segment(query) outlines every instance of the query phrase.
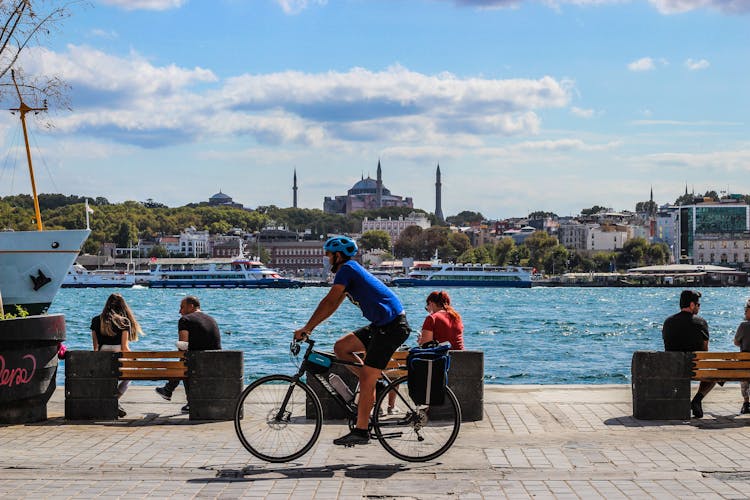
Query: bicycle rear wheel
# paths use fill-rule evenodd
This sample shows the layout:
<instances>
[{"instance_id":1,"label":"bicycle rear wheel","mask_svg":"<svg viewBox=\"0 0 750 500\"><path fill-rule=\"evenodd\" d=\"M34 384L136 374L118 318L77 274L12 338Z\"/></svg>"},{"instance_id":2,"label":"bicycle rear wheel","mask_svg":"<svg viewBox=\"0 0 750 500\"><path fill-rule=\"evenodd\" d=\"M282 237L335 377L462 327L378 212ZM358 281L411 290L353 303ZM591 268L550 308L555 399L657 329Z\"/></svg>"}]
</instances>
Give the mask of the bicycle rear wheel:
<instances>
[{"instance_id":1,"label":"bicycle rear wheel","mask_svg":"<svg viewBox=\"0 0 750 500\"><path fill-rule=\"evenodd\" d=\"M300 457L309 451L319 436L322 424L322 409L320 401L306 383L285 375L271 375L257 380L248 386L239 397L235 411L235 429L238 437L245 448L256 457L269 462L287 462ZM306 405L308 398L312 404Z\"/></svg>"},{"instance_id":2,"label":"bicycle rear wheel","mask_svg":"<svg viewBox=\"0 0 750 500\"><path fill-rule=\"evenodd\" d=\"M446 387L445 402L441 405L416 405L408 395L408 377L401 377L391 383L377 399L373 416L373 429L382 446L395 457L403 461L420 462L432 460L442 455L452 446L460 430L461 412L457 399L451 389ZM390 394L395 394L395 406L389 410Z\"/></svg>"}]
</instances>

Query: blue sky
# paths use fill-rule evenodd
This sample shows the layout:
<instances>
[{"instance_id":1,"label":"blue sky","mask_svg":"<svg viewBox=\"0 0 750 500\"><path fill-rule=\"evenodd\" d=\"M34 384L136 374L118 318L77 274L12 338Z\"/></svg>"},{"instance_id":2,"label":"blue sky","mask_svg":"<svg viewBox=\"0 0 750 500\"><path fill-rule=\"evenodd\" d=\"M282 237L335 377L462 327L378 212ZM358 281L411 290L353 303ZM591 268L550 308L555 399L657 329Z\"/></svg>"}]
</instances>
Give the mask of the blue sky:
<instances>
[{"instance_id":1,"label":"blue sky","mask_svg":"<svg viewBox=\"0 0 750 500\"><path fill-rule=\"evenodd\" d=\"M323 197L344 194L361 176L374 175L380 158L386 187L394 194L413 197L416 207L434 211L434 173L438 162L442 170L444 214L475 209L490 218L521 216L538 209L569 215L596 204L631 210L653 190L657 203L671 202L686 189L750 193L750 91L750 0L94 0L89 7L79 8L45 44L25 53L25 71L55 73L69 81L72 112L51 112L52 129L35 129L33 141L39 191L107 197L112 202L153 199L173 206L204 200L221 190L247 206L292 204L291 177L297 168L300 207L322 208ZM0 196L29 191L22 155L13 172L0 171ZM4 150L17 151L17 117L0 116L0 135Z\"/></svg>"}]
</instances>

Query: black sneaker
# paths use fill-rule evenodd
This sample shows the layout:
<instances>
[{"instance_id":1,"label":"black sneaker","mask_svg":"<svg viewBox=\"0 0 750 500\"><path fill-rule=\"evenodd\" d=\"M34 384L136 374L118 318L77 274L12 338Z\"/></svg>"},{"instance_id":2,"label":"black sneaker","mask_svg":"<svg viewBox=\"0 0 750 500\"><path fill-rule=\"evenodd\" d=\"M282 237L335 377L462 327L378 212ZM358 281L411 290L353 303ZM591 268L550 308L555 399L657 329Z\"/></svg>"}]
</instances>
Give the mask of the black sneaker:
<instances>
[{"instance_id":1,"label":"black sneaker","mask_svg":"<svg viewBox=\"0 0 750 500\"><path fill-rule=\"evenodd\" d=\"M740 414L750 414L750 402L744 402L742 407L740 411Z\"/></svg>"},{"instance_id":2,"label":"black sneaker","mask_svg":"<svg viewBox=\"0 0 750 500\"><path fill-rule=\"evenodd\" d=\"M367 431L362 431L358 429L354 429L349 433L332 441L334 445L339 445L347 447L351 447L357 445L363 445L369 443L369 436Z\"/></svg>"},{"instance_id":3,"label":"black sneaker","mask_svg":"<svg viewBox=\"0 0 750 500\"><path fill-rule=\"evenodd\" d=\"M694 418L698 418L699 419L703 417L703 413L702 406L700 401L693 400L691 403L691 408L693 415Z\"/></svg>"},{"instance_id":4,"label":"black sneaker","mask_svg":"<svg viewBox=\"0 0 750 500\"><path fill-rule=\"evenodd\" d=\"M126 416L127 414L125 410L118 404L118 409L117 407L118 414L118 418L121 418Z\"/></svg>"},{"instance_id":5,"label":"black sneaker","mask_svg":"<svg viewBox=\"0 0 750 500\"><path fill-rule=\"evenodd\" d=\"M189 405L186 405L181 408L181 412L184 414L188 414L189 412Z\"/></svg>"},{"instance_id":6,"label":"black sneaker","mask_svg":"<svg viewBox=\"0 0 750 500\"><path fill-rule=\"evenodd\" d=\"M171 401L171 398L172 394L168 392L162 387L157 387L156 389L155 387L155 392L159 394L162 398L168 401Z\"/></svg>"}]
</instances>

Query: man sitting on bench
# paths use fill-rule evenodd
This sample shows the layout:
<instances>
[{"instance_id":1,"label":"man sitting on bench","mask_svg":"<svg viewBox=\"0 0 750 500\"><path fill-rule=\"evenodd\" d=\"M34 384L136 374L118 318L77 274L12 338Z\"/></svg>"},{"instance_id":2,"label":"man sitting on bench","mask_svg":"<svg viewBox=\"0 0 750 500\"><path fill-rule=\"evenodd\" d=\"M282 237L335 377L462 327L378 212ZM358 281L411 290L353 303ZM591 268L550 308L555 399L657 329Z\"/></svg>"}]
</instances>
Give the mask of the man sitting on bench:
<instances>
[{"instance_id":1,"label":"man sitting on bench","mask_svg":"<svg viewBox=\"0 0 750 500\"><path fill-rule=\"evenodd\" d=\"M665 351L682 351L687 352L708 351L709 333L707 322L697 314L700 309L700 292L689 290L683 290L680 296L680 312L669 317L664 322L662 332ZM715 386L716 382L706 381L701 381L697 393L691 402L691 410L695 418L703 418L703 412L701 403L706 394Z\"/></svg>"},{"instance_id":2,"label":"man sitting on bench","mask_svg":"<svg viewBox=\"0 0 750 500\"><path fill-rule=\"evenodd\" d=\"M199 298L192 296L187 296L180 302L180 311L181 317L178 323L178 349L187 343L187 348L182 350L221 350L220 332L216 321L209 315L201 311ZM162 387L158 387L154 390L166 400L170 401L174 390L179 384L179 380L170 380ZM181 409L182 413L189 413L189 407L187 404ZM187 395L189 388L187 379L183 383Z\"/></svg>"}]
</instances>

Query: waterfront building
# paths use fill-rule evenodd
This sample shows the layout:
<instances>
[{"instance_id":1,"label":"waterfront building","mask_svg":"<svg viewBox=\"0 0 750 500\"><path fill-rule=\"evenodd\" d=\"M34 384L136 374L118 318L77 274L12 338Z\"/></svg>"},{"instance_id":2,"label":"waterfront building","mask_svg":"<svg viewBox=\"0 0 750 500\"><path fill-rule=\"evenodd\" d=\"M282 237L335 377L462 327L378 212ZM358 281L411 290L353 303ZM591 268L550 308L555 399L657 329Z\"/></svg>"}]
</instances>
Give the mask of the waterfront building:
<instances>
[{"instance_id":1,"label":"waterfront building","mask_svg":"<svg viewBox=\"0 0 750 500\"><path fill-rule=\"evenodd\" d=\"M589 222L584 223L573 220L561 221L558 230L558 239L562 245L571 250L586 251L610 251L622 249L626 241L633 236L633 229L626 225L618 224L601 224Z\"/></svg>"},{"instance_id":2,"label":"waterfront building","mask_svg":"<svg viewBox=\"0 0 750 500\"><path fill-rule=\"evenodd\" d=\"M348 190L346 195L324 198L324 212L331 214L348 214L360 210L370 210L387 207L402 207L413 208L413 201L411 197L403 197L394 195L384 186L382 178L382 167L378 160L377 173L377 178L364 177Z\"/></svg>"},{"instance_id":3,"label":"waterfront building","mask_svg":"<svg viewBox=\"0 0 750 500\"><path fill-rule=\"evenodd\" d=\"M745 242L750 240L750 206L734 199L726 199L718 202L706 202L680 206L676 225L678 233L675 243L675 252L679 257L679 263L688 264L732 264L744 267L750 266L750 254L745 262L745 253L750 253L750 247L746 251Z\"/></svg>"},{"instance_id":4,"label":"waterfront building","mask_svg":"<svg viewBox=\"0 0 750 500\"><path fill-rule=\"evenodd\" d=\"M271 240L262 244L263 248L269 253L270 257L269 267L277 269L283 272L293 273L299 276L316 277L325 276L328 266L328 261L323 250L321 242L316 240Z\"/></svg>"},{"instance_id":5,"label":"waterfront building","mask_svg":"<svg viewBox=\"0 0 750 500\"><path fill-rule=\"evenodd\" d=\"M392 243L397 240L405 228L412 226L418 226L424 229L430 228L431 224L425 215L420 213L412 212L406 217L400 216L395 220L391 218L386 219L382 218L370 219L365 217L362 223L362 232L374 230L381 230L386 232L390 235Z\"/></svg>"},{"instance_id":6,"label":"waterfront building","mask_svg":"<svg viewBox=\"0 0 750 500\"><path fill-rule=\"evenodd\" d=\"M158 245L163 247L169 255L177 254L181 253L180 245L180 241L179 237L175 236L163 236L158 238Z\"/></svg>"},{"instance_id":7,"label":"waterfront building","mask_svg":"<svg viewBox=\"0 0 750 500\"><path fill-rule=\"evenodd\" d=\"M191 226L182 231L179 236L179 253L186 256L193 257L200 257L210 254L209 241L209 232L206 230L200 231Z\"/></svg>"}]
</instances>

